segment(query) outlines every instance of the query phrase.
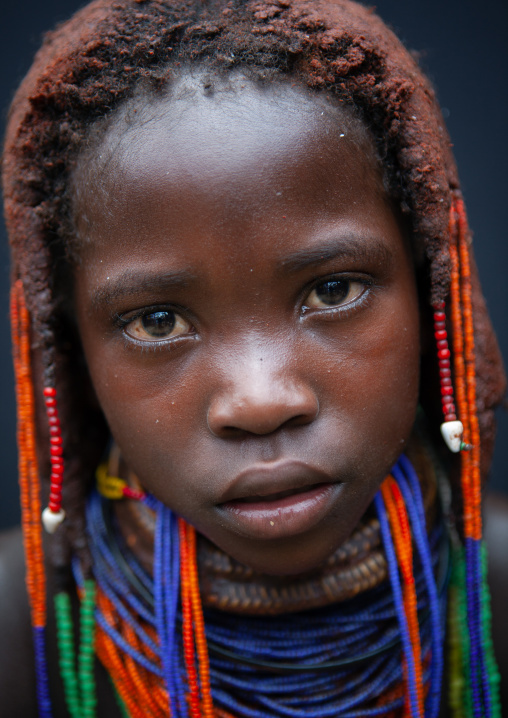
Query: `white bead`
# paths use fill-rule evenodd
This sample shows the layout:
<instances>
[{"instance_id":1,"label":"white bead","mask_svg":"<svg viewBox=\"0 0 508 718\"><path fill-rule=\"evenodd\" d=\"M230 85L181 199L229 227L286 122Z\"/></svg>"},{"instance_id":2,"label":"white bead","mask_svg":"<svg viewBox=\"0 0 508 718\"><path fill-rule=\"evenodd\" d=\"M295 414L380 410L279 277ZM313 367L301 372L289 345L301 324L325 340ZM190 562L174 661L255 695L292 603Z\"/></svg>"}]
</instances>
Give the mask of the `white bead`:
<instances>
[{"instance_id":1,"label":"white bead","mask_svg":"<svg viewBox=\"0 0 508 718\"><path fill-rule=\"evenodd\" d=\"M462 421L454 421L444 422L440 427L442 435L448 447L452 452L456 453L460 452L461 448L463 431L463 426Z\"/></svg>"},{"instance_id":2,"label":"white bead","mask_svg":"<svg viewBox=\"0 0 508 718\"><path fill-rule=\"evenodd\" d=\"M61 524L65 518L65 512L62 508L58 512L54 512L47 506L42 513L42 521L45 529L49 534L53 534Z\"/></svg>"}]
</instances>

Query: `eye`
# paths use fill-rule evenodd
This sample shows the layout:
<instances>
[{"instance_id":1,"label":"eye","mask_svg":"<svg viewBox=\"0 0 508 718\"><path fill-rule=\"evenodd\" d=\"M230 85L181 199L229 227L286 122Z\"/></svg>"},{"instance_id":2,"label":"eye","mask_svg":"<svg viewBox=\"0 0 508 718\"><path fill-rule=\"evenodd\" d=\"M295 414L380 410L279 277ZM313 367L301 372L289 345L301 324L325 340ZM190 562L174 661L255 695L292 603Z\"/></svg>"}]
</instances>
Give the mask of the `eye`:
<instances>
[{"instance_id":1,"label":"eye","mask_svg":"<svg viewBox=\"0 0 508 718\"><path fill-rule=\"evenodd\" d=\"M322 282L315 286L309 294L303 305L308 308L322 308L335 307L352 303L357 299L366 291L367 287L366 283L345 278L334 278Z\"/></svg>"},{"instance_id":2,"label":"eye","mask_svg":"<svg viewBox=\"0 0 508 718\"><path fill-rule=\"evenodd\" d=\"M141 341L150 342L162 341L175 338L191 331L192 325L180 315L169 309L151 311L146 313L126 323L124 330L128 336Z\"/></svg>"}]
</instances>

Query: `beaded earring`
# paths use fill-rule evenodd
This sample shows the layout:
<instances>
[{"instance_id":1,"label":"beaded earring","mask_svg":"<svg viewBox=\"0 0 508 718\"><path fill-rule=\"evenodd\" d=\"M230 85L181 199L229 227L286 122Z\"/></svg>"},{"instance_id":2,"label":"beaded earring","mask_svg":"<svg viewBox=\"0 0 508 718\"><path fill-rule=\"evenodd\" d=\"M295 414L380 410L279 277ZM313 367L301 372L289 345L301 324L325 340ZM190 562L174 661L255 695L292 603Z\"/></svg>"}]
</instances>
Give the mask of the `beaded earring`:
<instances>
[{"instance_id":1,"label":"beaded earring","mask_svg":"<svg viewBox=\"0 0 508 718\"><path fill-rule=\"evenodd\" d=\"M63 443L57 405L57 393L55 387L45 387L43 391L49 427L50 439L50 453L51 469L49 502L42 514L43 525L48 533L53 534L65 518L65 513L62 507L62 485L64 472L63 449Z\"/></svg>"},{"instance_id":2,"label":"beaded earring","mask_svg":"<svg viewBox=\"0 0 508 718\"><path fill-rule=\"evenodd\" d=\"M434 335L436 340L442 407L444 420L440 427L441 433L449 449L454 453L472 449L472 445L464 443L462 440L464 429L462 422L457 419L453 385L451 375L451 355L449 347L446 325L445 302L441 301L434 306Z\"/></svg>"}]
</instances>

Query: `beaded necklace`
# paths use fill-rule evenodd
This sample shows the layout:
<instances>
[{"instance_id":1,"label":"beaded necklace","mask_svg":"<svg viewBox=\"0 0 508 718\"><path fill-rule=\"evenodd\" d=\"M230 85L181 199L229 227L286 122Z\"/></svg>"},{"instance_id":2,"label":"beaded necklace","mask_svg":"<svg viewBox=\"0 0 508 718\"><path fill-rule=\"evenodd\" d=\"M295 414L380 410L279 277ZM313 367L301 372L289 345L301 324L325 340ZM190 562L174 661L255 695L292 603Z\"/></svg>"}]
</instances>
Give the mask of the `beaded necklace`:
<instances>
[{"instance_id":1,"label":"beaded necklace","mask_svg":"<svg viewBox=\"0 0 508 718\"><path fill-rule=\"evenodd\" d=\"M97 649L132 715L212 716L228 714L250 718L321 716L355 716L398 715L406 702L410 716L423 716L424 693L428 695L425 715L438 716L441 681L445 576L440 578L440 597L434 578L442 545L442 526L437 526L428 542L419 482L409 461L403 456L375 499L392 582L324 610L273 617L234 616L220 611L201 611L197 582L195 532L168 509L151 497L144 499L157 513L153 579L139 564L111 526L109 503L94 492L88 506L88 523L98 591L97 620ZM409 521L412 525L418 555L414 577ZM399 577L397 562L405 568ZM83 582L76 566L78 582Z\"/></svg>"}]
</instances>

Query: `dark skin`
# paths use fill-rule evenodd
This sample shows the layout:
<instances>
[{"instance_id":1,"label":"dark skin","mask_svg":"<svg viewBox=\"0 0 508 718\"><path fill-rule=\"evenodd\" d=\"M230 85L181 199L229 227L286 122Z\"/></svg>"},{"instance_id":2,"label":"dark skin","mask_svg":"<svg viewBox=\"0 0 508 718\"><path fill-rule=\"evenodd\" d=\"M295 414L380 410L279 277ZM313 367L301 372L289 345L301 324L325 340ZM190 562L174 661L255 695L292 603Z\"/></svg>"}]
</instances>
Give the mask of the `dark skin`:
<instances>
[{"instance_id":1,"label":"dark skin","mask_svg":"<svg viewBox=\"0 0 508 718\"><path fill-rule=\"evenodd\" d=\"M370 140L361 126L332 103L287 85L262 89L238 77L227 92L206 93L200 75L182 78L170 98L130 113L130 128L122 118L108 130L105 140L77 172L76 222L79 238L75 291L78 324L92 381L115 440L144 487L241 562L268 574L295 574L317 566L348 537L408 439L416 412L419 371L419 315L412 259L398 217L384 191L381 172Z\"/></svg>"},{"instance_id":2,"label":"dark skin","mask_svg":"<svg viewBox=\"0 0 508 718\"><path fill-rule=\"evenodd\" d=\"M108 129L102 140L81 160L74 179L78 261L75 272L75 302L79 328L95 391L121 452L144 486L234 557L262 572L290 575L319 566L351 532L411 434L418 398L420 335L416 283L410 249L397 212L387 196L371 140L359 122L326 98L285 84L263 90L239 77L213 95L204 91L200 73L181 77L168 100L134 102ZM33 666L19 536L11 536L3 544L6 569L13 579L2 616L10 616L16 603L20 619L3 627L6 651L0 651L0 690L11 717L35 715L35 695L18 687L32 685ZM99 716L118 714L105 674L98 669ZM55 671L56 716L65 716L61 688ZM57 665L50 611L50 665Z\"/></svg>"}]
</instances>

